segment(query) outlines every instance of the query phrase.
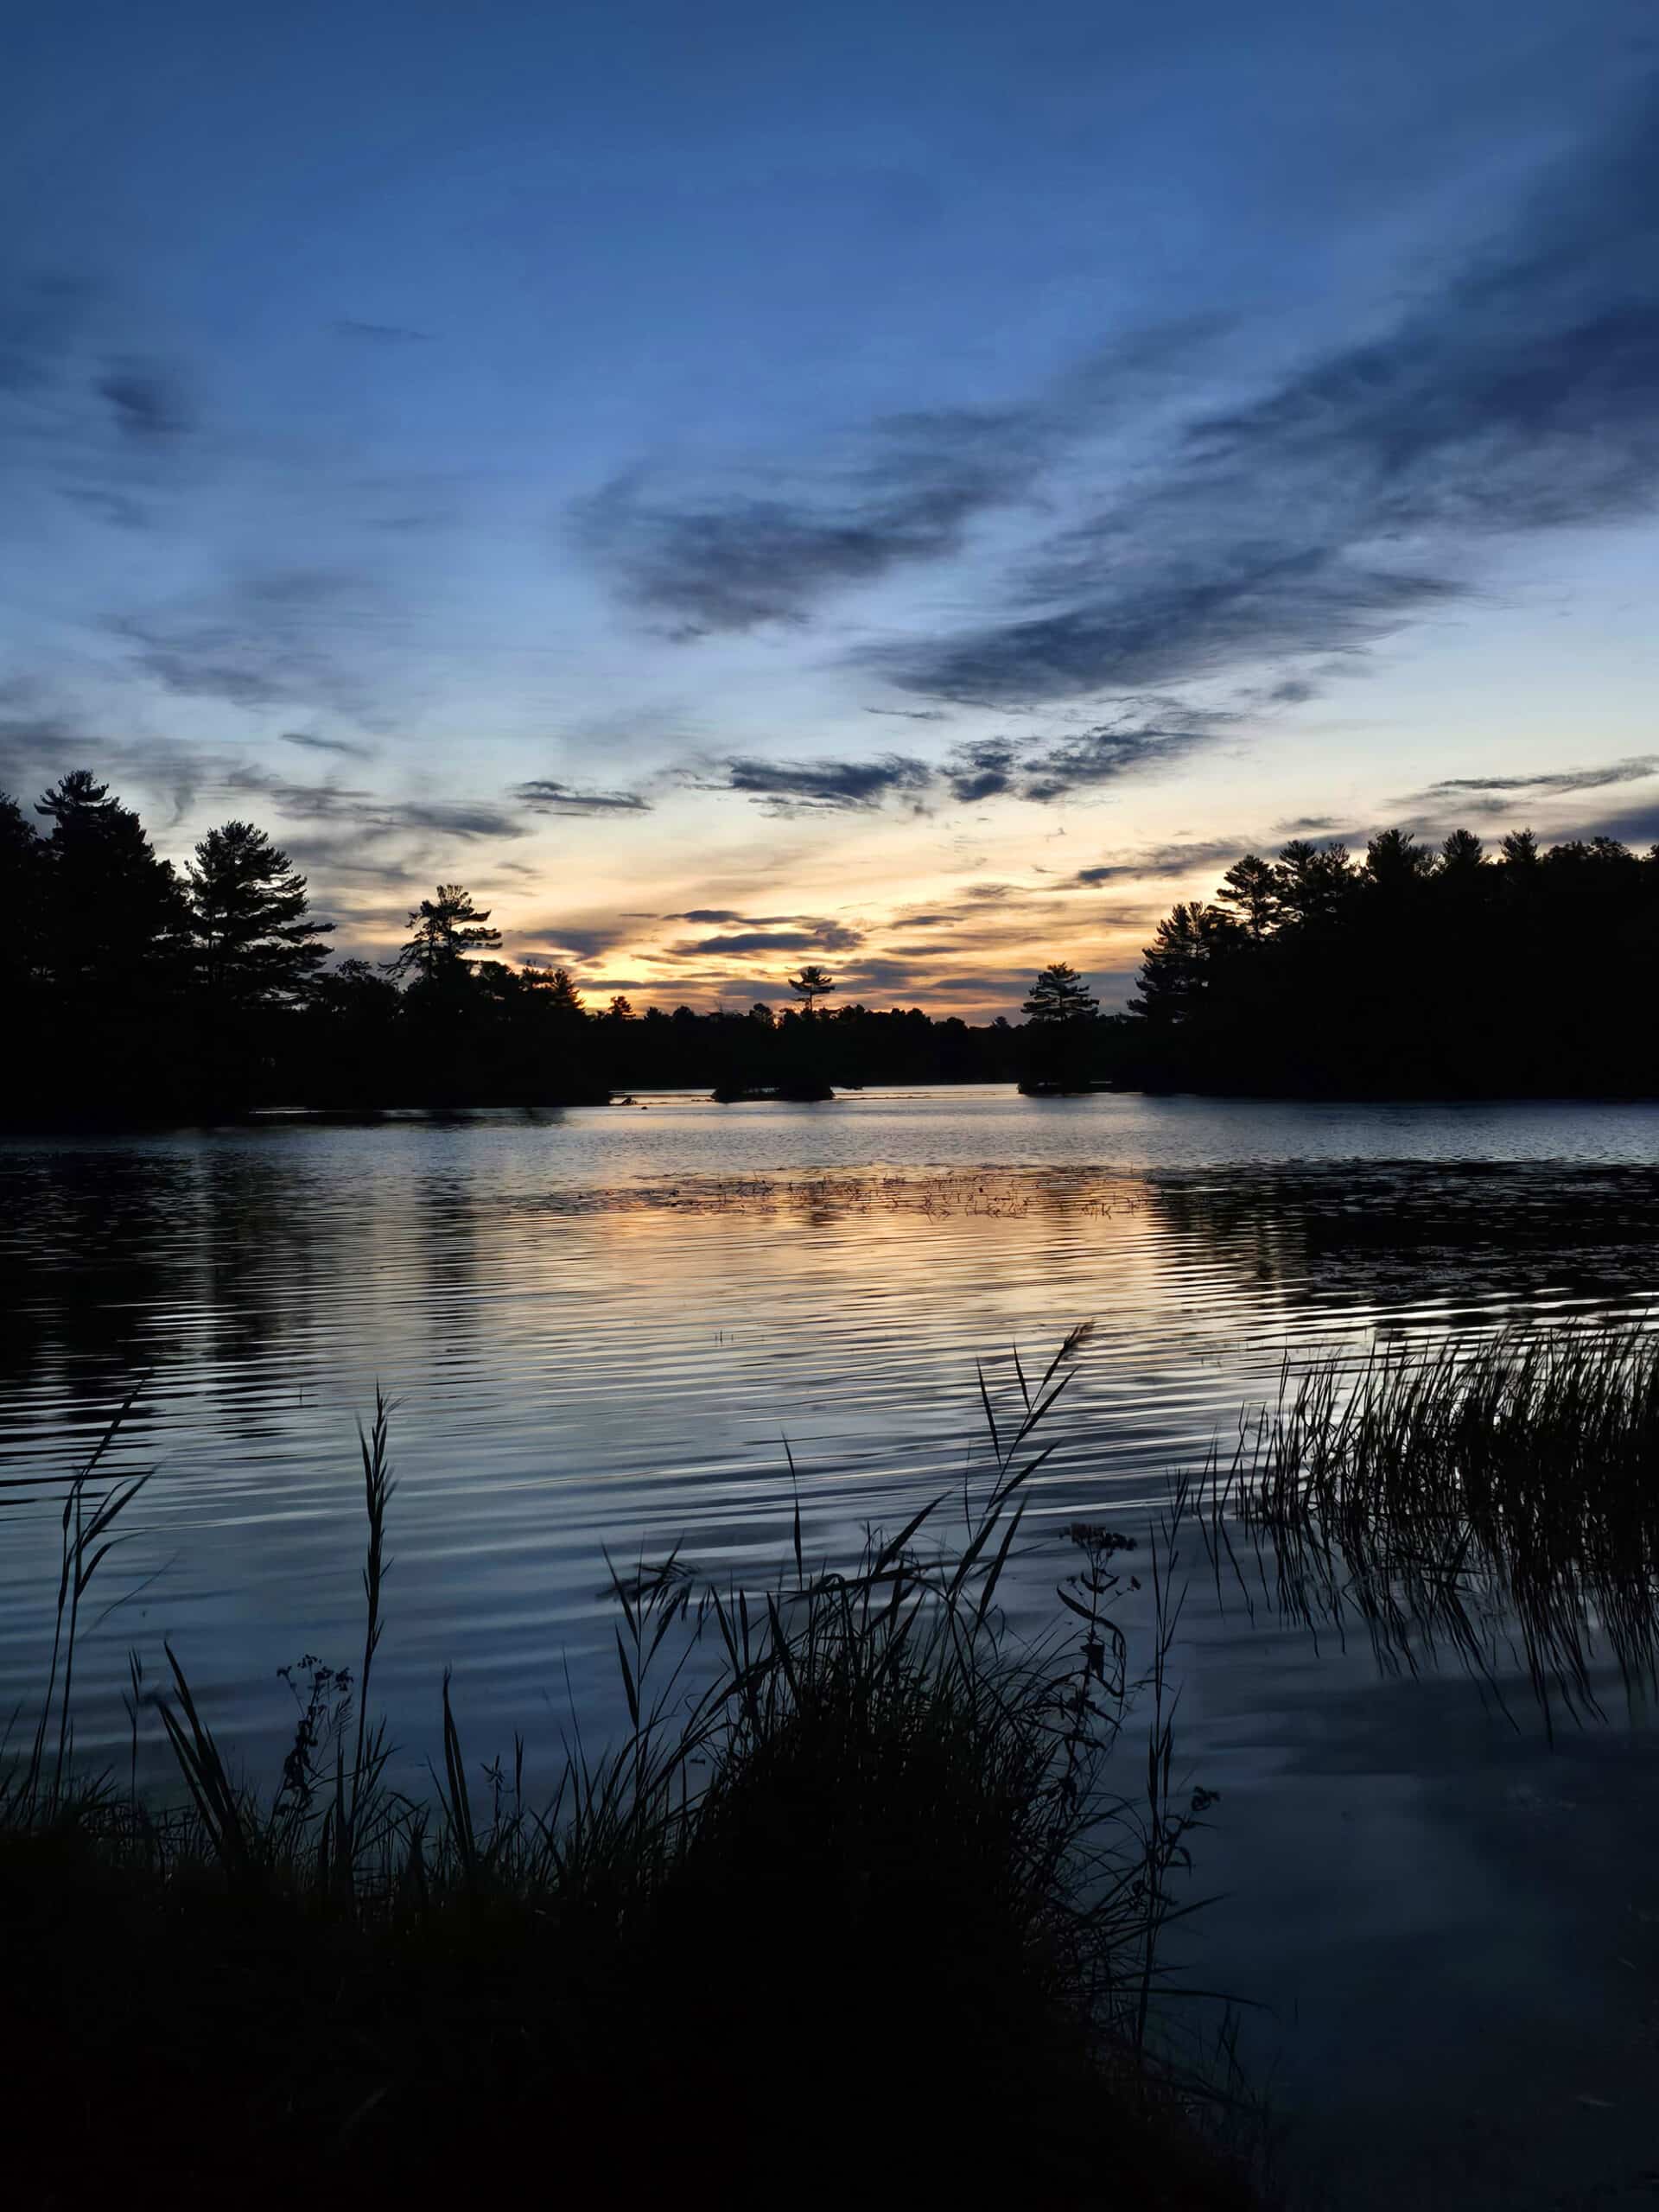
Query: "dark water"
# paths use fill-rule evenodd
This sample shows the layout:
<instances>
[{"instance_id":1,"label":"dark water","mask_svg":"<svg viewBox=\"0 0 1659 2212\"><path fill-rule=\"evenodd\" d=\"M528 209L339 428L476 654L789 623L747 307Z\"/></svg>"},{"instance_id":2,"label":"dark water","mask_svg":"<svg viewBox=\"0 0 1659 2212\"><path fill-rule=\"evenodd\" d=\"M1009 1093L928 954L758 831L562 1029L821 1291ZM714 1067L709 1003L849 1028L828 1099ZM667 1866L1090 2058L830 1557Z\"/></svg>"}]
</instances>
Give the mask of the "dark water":
<instances>
[{"instance_id":1,"label":"dark water","mask_svg":"<svg viewBox=\"0 0 1659 2212\"><path fill-rule=\"evenodd\" d=\"M118 1690L130 1644L155 1669L170 1637L217 1726L268 1776L292 1723L275 1669L307 1651L354 1664L360 1535L353 1423L381 1383L396 1400L391 1618L378 1675L412 1776L430 1741L442 1667L480 1754L524 1732L550 1764L575 1713L599 1734L616 1719L603 1557L682 1552L719 1576L763 1574L789 1546L788 1437L810 1551L841 1552L984 1466L975 1361L1006 1389L1013 1344L1041 1356L1078 1319L1096 1323L1031 1515L1015 1607L1034 1622L1067 1561L1058 1530L1077 1517L1135 1528L1292 1363L1320 1350L1590 1315L1644 1316L1659 1285L1659 1109L1635 1107L1297 1108L1114 1098L1039 1103L982 1090L736 1109L654 1098L648 1109L467 1116L0 1148L0 1276L6 1299L0 1438L0 1703L33 1696L45 1660L64 1478L139 1371L149 1373L118 1463L157 1469L102 1580L82 1676L81 1748L126 1762ZM1192 1778L1222 1792L1195 1885L1230 1894L1192 1927L1194 1978L1262 2002L1245 2026L1251 2064L1292 2120L1295 2171L1338 2172L1340 2202L1567 2203L1580 2185L1638 2186L1656 2070L1659 1884L1649 1869L1659 1772L1643 1700L1609 1677L1599 1719L1549 1741L1523 1696L1502 1710L1457 1670L1413 1681L1214 1590L1201 1547L1188 1543L1179 1745Z\"/></svg>"}]
</instances>

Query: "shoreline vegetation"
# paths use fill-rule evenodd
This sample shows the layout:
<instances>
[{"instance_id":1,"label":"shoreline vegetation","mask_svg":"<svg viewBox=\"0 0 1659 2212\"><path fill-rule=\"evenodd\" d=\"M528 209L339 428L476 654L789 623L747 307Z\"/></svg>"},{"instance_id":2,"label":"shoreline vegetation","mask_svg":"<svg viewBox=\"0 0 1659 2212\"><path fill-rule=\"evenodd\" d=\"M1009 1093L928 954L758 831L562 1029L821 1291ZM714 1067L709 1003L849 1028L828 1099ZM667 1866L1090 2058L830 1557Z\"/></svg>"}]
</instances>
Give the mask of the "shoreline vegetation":
<instances>
[{"instance_id":1,"label":"shoreline vegetation","mask_svg":"<svg viewBox=\"0 0 1659 2212\"><path fill-rule=\"evenodd\" d=\"M306 881L264 830L236 820L207 833L182 873L157 857L139 819L84 769L63 777L35 806L45 834L14 799L0 795L0 874L15 920L0 955L0 1007L15 1047L0 1127L39 1130L213 1124L275 1109L341 1112L604 1104L645 1090L701 1090L721 1103L823 1100L874 1084L1005 1082L1040 1100L1114 1090L1332 1099L1659 1096L1659 1031L1637 1011L1659 992L1659 847L1643 858L1606 837L1541 849L1528 832L1505 838L1496 858L1464 830L1432 852L1399 830L1373 838L1357 863L1341 844L1292 841L1274 862L1247 854L1224 876L1214 901L1179 904L1157 929L1127 1013L1103 1015L1084 979L1063 960L1041 970L1015 1024L830 1002L836 980L811 963L784 980L793 1002L741 1011L588 1007L566 969L500 961L500 933L461 885L442 884L409 913L409 937L390 961L327 960L333 923L312 917Z\"/></svg>"},{"instance_id":2,"label":"shoreline vegetation","mask_svg":"<svg viewBox=\"0 0 1659 2212\"><path fill-rule=\"evenodd\" d=\"M160 1685L131 1657L132 1777L82 1776L74 1752L74 1657L97 1569L148 1477L111 1474L128 1400L67 1497L56 1631L35 1726L0 1773L0 1920L6 1944L5 2044L16 2112L56 2111L61 2131L13 2130L13 2173L37 2156L53 2201L177 2202L212 2185L246 2204L311 2194L474 2185L482 2163L544 2159L562 2187L650 2197L717 2170L722 2202L856 2190L877 2202L931 2190L1196 2209L1256 2202L1236 2099L1164 2053L1165 1932L1185 1916L1190 1838L1211 1802L1174 1779L1167 1656L1179 1610L1173 1524L1148 1551L1106 1528L1071 1528L1061 1629L1026 1643L1010 1633L997 1599L1035 1474L1053 1447L1039 1433L1073 1376L1086 1325L1002 1408L982 1392L992 1463L959 1541L945 1541L938 1497L843 1570L807 1560L797 1507L792 1559L767 1589L714 1589L675 1556L611 1575L628 1735L605 1754L575 1745L546 1804L526 1798L524 1743L485 1764L468 1752L446 1671L431 1802L416 1803L389 1783L394 1739L374 1705L374 1662L386 1624L394 1493L387 1404L361 1436L365 1630L355 1675L308 1656L287 1675L298 1723L276 1789L239 1779L170 1646ZM1128 1553L1158 1592L1153 1649L1137 1672L1112 1612ZM166 1732L184 1801L162 1808L137 1788L137 1731L148 1719ZM1136 1717L1147 1722L1139 1790L1113 1788L1113 1746Z\"/></svg>"},{"instance_id":3,"label":"shoreline vegetation","mask_svg":"<svg viewBox=\"0 0 1659 2212\"><path fill-rule=\"evenodd\" d=\"M100 1565L149 1476L117 1471L127 1401L67 1493L55 1629L37 1708L0 1764L0 1917L10 1972L0 2005L16 2109L64 2114L67 2133L14 2129L14 2172L38 2155L50 2201L172 2202L207 2189L272 2204L320 2171L328 2196L475 2183L480 2161L545 2156L565 2188L630 2196L684 2186L715 2162L722 2202L859 2192L881 2202L928 2190L1191 2209L1260 2204L1263 2133L1224 2036L1204 2062L1180 2016L1198 1989L1167 1963L1166 1936L1193 1914L1192 1846L1216 1801L1176 1772L1171 1668L1191 1529L1218 1598L1316 1631L1363 1625L1381 1667L1419 1674L1451 1659L1510 1717L1506 1683L1529 1686L1548 1727L1595 1720L1602 1658L1650 1691L1657 1666L1659 1331L1566 1325L1313 1360L1197 1473L1177 1474L1149 1535L1070 1523L1056 1626L1017 1637L999 1601L1066 1392L1091 1332L1086 1324L996 1399L979 1380L989 1454L953 1541L939 1496L843 1569L807 1558L798 1495L791 1556L765 1586L715 1586L676 1554L610 1573L626 1735L602 1753L574 1735L561 1781L541 1804L526 1794L524 1746L480 1760L446 1671L430 1799L411 1800L388 1778L397 1745L375 1701L375 1669L396 1581L390 1407L360 1436L365 1625L354 1671L308 1655L289 1670L296 1733L273 1789L241 1778L169 1646L160 1678L130 1656L131 1773L86 1776L75 1756L75 1663ZM172 1804L138 1788L138 1730L160 1727L178 1777ZM1129 1588L1151 1592L1147 1649L1136 1655L1118 1618Z\"/></svg>"}]
</instances>

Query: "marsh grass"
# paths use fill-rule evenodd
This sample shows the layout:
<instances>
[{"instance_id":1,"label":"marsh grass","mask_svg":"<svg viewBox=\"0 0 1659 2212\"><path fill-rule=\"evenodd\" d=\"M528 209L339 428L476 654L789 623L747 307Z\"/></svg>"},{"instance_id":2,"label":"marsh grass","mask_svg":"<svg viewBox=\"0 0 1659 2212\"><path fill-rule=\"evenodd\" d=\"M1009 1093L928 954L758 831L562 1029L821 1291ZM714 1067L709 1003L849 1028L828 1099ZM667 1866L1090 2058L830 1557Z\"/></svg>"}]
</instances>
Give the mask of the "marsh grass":
<instances>
[{"instance_id":1,"label":"marsh grass","mask_svg":"<svg viewBox=\"0 0 1659 2212\"><path fill-rule=\"evenodd\" d=\"M1659 1645L1659 1333L1627 1325L1516 1331L1471 1342L1449 1338L1427 1352L1385 1348L1357 1363L1332 1356L1282 1380L1277 1402L1244 1425L1230 1466L1211 1471L1203 1521L1213 1568L1246 1584L1227 1521L1241 1522L1263 1595L1287 1617L1344 1636L1351 1624L1366 1633L1383 1665L1413 1672L1451 1654L1502 1700L1503 1676L1520 1674L1553 1728L1557 1717L1595 1715L1597 1668L1610 1662L1626 1686L1654 1685Z\"/></svg>"},{"instance_id":2,"label":"marsh grass","mask_svg":"<svg viewBox=\"0 0 1659 2212\"><path fill-rule=\"evenodd\" d=\"M86 2194L157 2171L204 2187L233 2158L244 2202L290 2195L313 2167L340 2189L457 2186L505 2144L556 2169L562 2185L632 2197L680 2185L701 2159L727 2202L852 2190L884 2202L927 2191L1041 2190L1065 2202L1238 2203L1247 2193L1212 2142L1226 2100L1165 2056L1156 2031L1173 1994L1162 1954L1207 1797L1176 1790L1168 1654L1178 1617L1179 1516L1148 1546L1157 1633L1138 1674L1114 1614L1128 1538L1090 1525L1068 1531L1075 1567L1058 1586L1062 1625L1032 1641L1013 1634L998 1598L1087 1328L1000 1406L979 1381L991 1459L953 1541L944 1492L844 1567L807 1559L798 1502L790 1558L765 1588L711 1585L677 1556L610 1573L626 1734L601 1751L573 1735L559 1783L543 1803L525 1799L524 1743L486 1762L468 1755L448 1673L441 1684L441 1751L423 1802L388 1784L393 1739L370 1700L390 1586L391 1409L382 1400L360 1441L365 1515L365 1641L356 1680L308 1655L297 1669L296 1739L269 1794L238 1778L172 1649L156 1688L132 1660L132 1781L75 1780L67 1707L80 1600L136 1484L96 1485L128 1405L72 1490L55 1654L30 1751L0 1789L13 2030L29 2029L13 2089L39 2100L69 2094L120 2155L77 2180ZM159 1716L186 1800L158 1812L135 1789L140 1712ZM1144 1774L1124 1793L1110 1787L1114 1747L1144 1699L1151 1711Z\"/></svg>"}]
</instances>

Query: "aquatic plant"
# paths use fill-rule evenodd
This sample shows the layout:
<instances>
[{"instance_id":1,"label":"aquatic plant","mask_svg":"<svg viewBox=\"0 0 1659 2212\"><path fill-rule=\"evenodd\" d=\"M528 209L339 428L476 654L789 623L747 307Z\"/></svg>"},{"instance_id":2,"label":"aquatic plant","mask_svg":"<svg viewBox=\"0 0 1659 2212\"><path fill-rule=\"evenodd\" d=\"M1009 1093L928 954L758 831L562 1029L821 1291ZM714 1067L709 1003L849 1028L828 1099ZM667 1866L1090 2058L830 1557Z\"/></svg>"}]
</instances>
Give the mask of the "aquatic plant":
<instances>
[{"instance_id":1,"label":"aquatic plant","mask_svg":"<svg viewBox=\"0 0 1659 2212\"><path fill-rule=\"evenodd\" d=\"M843 1567L808 1560L798 1503L791 1555L766 1587L713 1586L677 1556L610 1574L627 1733L591 1754L577 1732L550 1800L526 1802L523 1744L486 1763L467 1756L448 1674L442 1683L442 1758L425 1803L389 1786L390 1734L371 1704L389 1576L390 1408L382 1402L363 1438L365 1638L357 1679L302 1661L294 1745L269 1796L237 1777L174 1650L165 1688L149 1691L135 1658L131 1713L158 1713L188 1798L167 1809L33 1756L0 1791L0 1920L41 2068L73 2069L99 2104L100 2139L194 2187L232 2154L274 2177L320 2158L333 2187L454 2185L491 2140L556 2126L561 2178L635 2195L675 2184L694 2141L709 2140L729 2200L793 2171L804 2134L880 2126L842 2169L863 2194L1032 2187L1091 2200L1109 2137L1113 2180L1147 2203L1242 2203L1243 2186L1206 2140L1222 2101L1163 2056L1155 2031L1172 1985L1160 1953L1205 1796L1175 1788L1166 1669L1175 1617L1171 1526L1149 1548L1159 1631L1140 1676L1112 1617L1122 1536L1079 1526L1058 1627L1033 1643L1013 1635L997 1598L1085 1331L1000 1406L980 1376L991 1459L958 1541L946 1541L941 1495ZM1144 1791L1109 1788L1113 1749L1143 1687L1153 1707ZM93 1499L99 1446L68 1526L90 1532L129 1485ZM73 1551L60 1638L73 1656L75 1592L98 1564ZM188 2126L169 2084L191 2081Z\"/></svg>"},{"instance_id":2,"label":"aquatic plant","mask_svg":"<svg viewBox=\"0 0 1659 2212\"><path fill-rule=\"evenodd\" d=\"M1231 1465L1212 1483L1205 1527L1217 1565L1233 1511L1255 1546L1263 1587L1284 1612L1312 1626L1363 1625L1384 1664L1414 1670L1446 1649L1495 1690L1506 1667L1522 1672L1547 1716L1595 1712L1595 1668L1608 1658L1626 1683L1655 1678L1659 1635L1659 1332L1627 1325L1522 1329L1471 1340L1449 1337L1427 1351L1384 1345L1359 1362L1333 1355L1283 1376L1277 1402L1244 1423Z\"/></svg>"}]
</instances>

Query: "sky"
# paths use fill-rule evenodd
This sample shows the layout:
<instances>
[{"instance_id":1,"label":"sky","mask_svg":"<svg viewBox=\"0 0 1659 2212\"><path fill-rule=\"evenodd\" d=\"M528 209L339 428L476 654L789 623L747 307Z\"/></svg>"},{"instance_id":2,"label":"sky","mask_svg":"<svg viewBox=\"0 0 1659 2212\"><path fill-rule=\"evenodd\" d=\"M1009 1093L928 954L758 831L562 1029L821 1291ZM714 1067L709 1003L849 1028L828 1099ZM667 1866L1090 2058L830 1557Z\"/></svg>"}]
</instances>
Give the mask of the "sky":
<instances>
[{"instance_id":1,"label":"sky","mask_svg":"<svg viewBox=\"0 0 1659 2212\"><path fill-rule=\"evenodd\" d=\"M179 861L214 822L259 821L305 871L343 950L384 956L433 883L460 880L494 914L510 957L568 964L590 995L671 1006L776 1001L803 959L829 966L847 1001L1014 1014L1037 964L1067 957L1118 1005L1158 917L1249 850L1384 827L1659 838L1659 25L1647 0L1210 0L649 4L60 3L10 20L0 104L0 785L27 804L67 767L94 767Z\"/></svg>"}]
</instances>

